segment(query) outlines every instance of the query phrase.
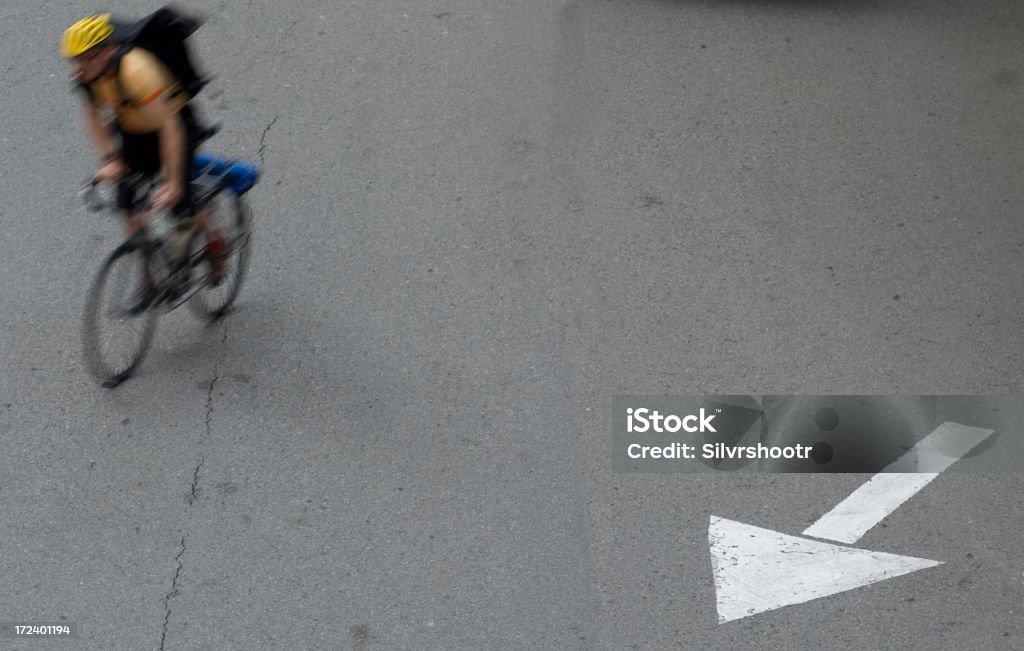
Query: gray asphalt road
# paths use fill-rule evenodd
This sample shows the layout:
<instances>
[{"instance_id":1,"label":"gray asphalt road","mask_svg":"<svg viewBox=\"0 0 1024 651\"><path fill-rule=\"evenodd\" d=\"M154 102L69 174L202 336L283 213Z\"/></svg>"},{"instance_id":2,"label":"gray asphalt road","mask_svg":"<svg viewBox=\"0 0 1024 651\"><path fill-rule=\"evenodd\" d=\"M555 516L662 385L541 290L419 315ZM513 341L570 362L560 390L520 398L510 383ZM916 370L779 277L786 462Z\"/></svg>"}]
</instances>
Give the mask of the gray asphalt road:
<instances>
[{"instance_id":1,"label":"gray asphalt road","mask_svg":"<svg viewBox=\"0 0 1024 651\"><path fill-rule=\"evenodd\" d=\"M0 621L70 621L81 628L77 641L3 641L4 648L163 649L473 649L1024 648L1024 510L1020 475L941 477L863 539L863 548L943 560L943 566L824 599L719 626L707 546L710 514L796 534L863 482L864 476L623 475L611 471L611 396L622 394L1012 393L1021 389L1021 170L1024 10L1013 2L749 0L301 3L224 1L200 33L198 51L218 76L203 98L207 114L227 125L210 147L262 163L266 175L251 195L257 229L251 272L235 313L215 327L203 327L182 310L160 320L156 343L138 376L113 392L96 388L79 361L79 315L91 274L118 239L115 221L84 213L73 192L93 164L56 49L60 31L95 5L9 2L0 11L4 119L0 257L1 349ZM152 8L120 2L113 8L138 13Z\"/></svg>"}]
</instances>

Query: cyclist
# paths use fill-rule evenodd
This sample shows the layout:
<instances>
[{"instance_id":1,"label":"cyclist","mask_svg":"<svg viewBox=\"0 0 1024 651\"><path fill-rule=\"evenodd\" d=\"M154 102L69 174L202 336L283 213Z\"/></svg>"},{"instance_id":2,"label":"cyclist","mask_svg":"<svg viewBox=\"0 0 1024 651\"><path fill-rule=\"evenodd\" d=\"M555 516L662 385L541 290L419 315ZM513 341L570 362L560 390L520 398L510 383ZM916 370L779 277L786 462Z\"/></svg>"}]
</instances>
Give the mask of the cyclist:
<instances>
[{"instance_id":1,"label":"cyclist","mask_svg":"<svg viewBox=\"0 0 1024 651\"><path fill-rule=\"evenodd\" d=\"M153 179L162 172L161 181L153 193L152 206L158 210L167 210L177 221L175 239L182 242L190 229L197 228L206 239L211 268L211 281L215 286L223 279L227 254L226 240L220 230L210 227L207 208L193 209L189 182L197 140L202 131L186 94L168 69L151 53L138 47L122 53L109 14L96 14L76 22L64 32L60 47L62 56L71 61L76 81L85 90L84 117L90 139L101 156L102 165L95 177L98 181L117 182L117 205L124 215L123 228L126 236L133 236L146 226L144 216L147 191ZM143 303L152 298L147 290Z\"/></svg>"}]
</instances>

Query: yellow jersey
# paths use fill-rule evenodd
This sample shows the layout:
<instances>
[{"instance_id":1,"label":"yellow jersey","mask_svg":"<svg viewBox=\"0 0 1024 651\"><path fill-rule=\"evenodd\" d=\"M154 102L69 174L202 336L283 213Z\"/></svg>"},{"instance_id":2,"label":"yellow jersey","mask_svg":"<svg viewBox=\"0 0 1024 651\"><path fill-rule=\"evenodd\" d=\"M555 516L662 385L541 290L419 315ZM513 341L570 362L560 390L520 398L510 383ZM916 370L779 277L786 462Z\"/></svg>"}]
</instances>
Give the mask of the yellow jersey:
<instances>
[{"instance_id":1,"label":"yellow jersey","mask_svg":"<svg viewBox=\"0 0 1024 651\"><path fill-rule=\"evenodd\" d=\"M167 99L172 112L177 113L189 100L188 94L181 92L181 85L155 55L140 48L133 48L124 54L120 62L119 79L113 75L104 75L89 85L89 93L94 103L101 111L113 116L119 124L122 131L134 134L152 133L158 130L160 125L146 118L139 109L162 95ZM127 97L121 97L122 88Z\"/></svg>"}]
</instances>

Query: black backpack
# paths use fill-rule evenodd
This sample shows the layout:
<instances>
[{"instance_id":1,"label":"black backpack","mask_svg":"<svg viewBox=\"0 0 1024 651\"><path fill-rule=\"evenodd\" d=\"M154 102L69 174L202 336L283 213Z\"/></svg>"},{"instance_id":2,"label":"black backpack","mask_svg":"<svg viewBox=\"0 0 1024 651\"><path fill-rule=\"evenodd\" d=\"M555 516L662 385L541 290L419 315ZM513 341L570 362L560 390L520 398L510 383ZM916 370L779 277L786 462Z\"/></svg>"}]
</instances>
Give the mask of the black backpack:
<instances>
[{"instance_id":1,"label":"black backpack","mask_svg":"<svg viewBox=\"0 0 1024 651\"><path fill-rule=\"evenodd\" d=\"M149 51L160 61L181 84L180 93L185 93L190 100L209 82L209 78L199 73L186 41L203 23L200 19L186 15L169 5L137 21L126 21L112 18L111 23L114 29L112 38L119 46L111 65L118 70L117 82L122 101L130 104L120 76L120 60L127 52L136 47Z\"/></svg>"}]
</instances>

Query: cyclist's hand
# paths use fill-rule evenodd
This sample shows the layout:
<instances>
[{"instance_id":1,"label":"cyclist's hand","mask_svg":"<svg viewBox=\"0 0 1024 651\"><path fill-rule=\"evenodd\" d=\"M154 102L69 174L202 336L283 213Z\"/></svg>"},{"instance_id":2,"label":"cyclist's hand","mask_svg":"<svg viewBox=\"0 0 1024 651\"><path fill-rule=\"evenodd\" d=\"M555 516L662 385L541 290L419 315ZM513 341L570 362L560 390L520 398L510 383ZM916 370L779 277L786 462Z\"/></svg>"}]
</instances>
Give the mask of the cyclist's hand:
<instances>
[{"instance_id":1,"label":"cyclist's hand","mask_svg":"<svg viewBox=\"0 0 1024 651\"><path fill-rule=\"evenodd\" d=\"M184 194L181 183L164 182L155 190L153 203L156 210L166 210L172 208L180 202Z\"/></svg>"},{"instance_id":2,"label":"cyclist's hand","mask_svg":"<svg viewBox=\"0 0 1024 651\"><path fill-rule=\"evenodd\" d=\"M117 182L123 177L127 170L123 161L119 158L114 158L104 163L95 176L95 179L100 182Z\"/></svg>"}]
</instances>

